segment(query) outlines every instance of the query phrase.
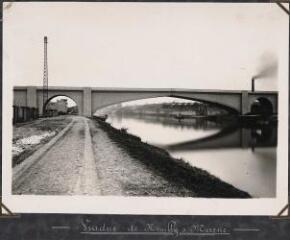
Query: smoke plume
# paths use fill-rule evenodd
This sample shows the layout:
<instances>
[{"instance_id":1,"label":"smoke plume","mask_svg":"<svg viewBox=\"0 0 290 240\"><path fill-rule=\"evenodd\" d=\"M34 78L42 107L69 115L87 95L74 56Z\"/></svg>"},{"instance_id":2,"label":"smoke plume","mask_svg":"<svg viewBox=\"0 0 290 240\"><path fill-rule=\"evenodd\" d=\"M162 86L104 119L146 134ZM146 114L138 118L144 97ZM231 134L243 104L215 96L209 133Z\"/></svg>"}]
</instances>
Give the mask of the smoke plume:
<instances>
[{"instance_id":1,"label":"smoke plume","mask_svg":"<svg viewBox=\"0 0 290 240\"><path fill-rule=\"evenodd\" d=\"M260 59L260 65L257 70L257 74L253 77L256 78L261 78L266 79L271 78L275 78L277 77L278 67L278 61L276 55L270 54L271 53L266 53L262 55Z\"/></svg>"}]
</instances>

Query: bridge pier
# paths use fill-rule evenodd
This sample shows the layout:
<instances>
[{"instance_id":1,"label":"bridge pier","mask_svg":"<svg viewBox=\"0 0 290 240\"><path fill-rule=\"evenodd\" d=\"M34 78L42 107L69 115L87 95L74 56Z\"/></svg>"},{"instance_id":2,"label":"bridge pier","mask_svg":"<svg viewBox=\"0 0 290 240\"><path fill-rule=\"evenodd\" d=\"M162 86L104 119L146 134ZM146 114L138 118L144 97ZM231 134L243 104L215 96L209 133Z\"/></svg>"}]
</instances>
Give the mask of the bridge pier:
<instances>
[{"instance_id":1,"label":"bridge pier","mask_svg":"<svg viewBox=\"0 0 290 240\"><path fill-rule=\"evenodd\" d=\"M251 131L249 129L245 129L244 128L240 129L240 146L243 148L247 148L251 146L251 142L252 138L251 135Z\"/></svg>"},{"instance_id":2,"label":"bridge pier","mask_svg":"<svg viewBox=\"0 0 290 240\"><path fill-rule=\"evenodd\" d=\"M27 86L27 90L26 97L27 107L33 108L37 108L37 92L36 87L33 87L29 86L28 88Z\"/></svg>"},{"instance_id":3,"label":"bridge pier","mask_svg":"<svg viewBox=\"0 0 290 240\"><path fill-rule=\"evenodd\" d=\"M92 114L92 95L91 97L92 93L91 88L84 88L83 91L83 116L89 116L89 118Z\"/></svg>"},{"instance_id":4,"label":"bridge pier","mask_svg":"<svg viewBox=\"0 0 290 240\"><path fill-rule=\"evenodd\" d=\"M241 99L241 115L244 115L248 113L249 111L249 96L248 91L242 91L241 94L242 94Z\"/></svg>"}]
</instances>

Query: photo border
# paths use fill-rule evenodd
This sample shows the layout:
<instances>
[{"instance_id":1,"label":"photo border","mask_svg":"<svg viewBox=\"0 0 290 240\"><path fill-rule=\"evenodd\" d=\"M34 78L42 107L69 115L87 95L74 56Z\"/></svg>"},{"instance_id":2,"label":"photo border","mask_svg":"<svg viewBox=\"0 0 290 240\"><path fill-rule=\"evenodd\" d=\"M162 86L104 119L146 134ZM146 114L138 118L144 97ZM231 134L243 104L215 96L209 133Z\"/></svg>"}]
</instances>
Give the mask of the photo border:
<instances>
[{"instance_id":1,"label":"photo border","mask_svg":"<svg viewBox=\"0 0 290 240\"><path fill-rule=\"evenodd\" d=\"M114 225L121 229L123 226L137 222L146 226L148 222L152 222L157 226L166 226L169 234L155 234L161 238L165 236L172 237L170 236L185 237L181 235L168 230L173 228L168 226L174 222L176 226L194 223L200 226L202 225L216 223L216 226L226 226L232 236L241 236L243 233L249 239L259 238L259 236L265 237L265 234L272 239L285 236L289 230L289 220L287 216L278 218L273 215L272 217L266 216L209 216L180 216L172 214L163 216L157 215L146 216L144 215L107 215L67 214L27 213L23 214L11 216L11 220L6 220L0 219L0 237L3 233L2 231L7 224L18 226L18 230L12 233L19 236L26 236L32 224L36 224L36 228L32 236L39 236L40 231L44 232L44 237L55 236L60 236L64 230L60 228L63 224L58 226L54 223L64 223L70 227L66 234L72 238L79 237L86 237L81 232L83 221L87 220L92 223L107 223L108 227ZM231 3L232 1L158 1L162 2L227 2ZM267 2L272 3L275 1L235 1L233 2L259 3L263 3ZM108 234L106 235L119 237L124 236L121 231L119 234ZM2 203L9 209L9 202ZM1 23L1 44L2 42L2 21ZM42 1L45 2L65 2L63 1ZM2 110L1 112L1 132L2 130ZM282 205L278 208L282 210L286 207ZM108 2L106 1L86 1L89 2ZM288 112L288 131L289 129L289 110ZM101 234L93 237L100 237L106 234ZM67 2L80 2L78 1L64 1ZM127 2L140 2L138 1L124 1ZM268 230L271 223L272 229ZM1 78L2 80L2 66L1 68ZM288 84L289 82L289 70L288 72ZM290 104L288 98L288 110ZM288 152L288 164L289 162L289 150ZM4 232L5 235L12 232ZM1 80L1 91L3 84ZM288 186L288 197L289 195L289 184ZM3 105L1 100L1 110ZM19 2L28 2L26 1L16 1ZM143 2L152 2L150 1L140 1ZM289 86L288 88L288 97L289 95ZM288 146L289 144L289 135L288 137ZM289 163L288 165L288 174L289 172ZM289 181L289 173L288 175L288 183ZM202 232L197 232L197 235ZM145 237L151 237L146 235ZM2 10L1 17L2 19ZM2 143L1 148L2 151ZM2 194L2 186L1 191Z\"/></svg>"}]
</instances>

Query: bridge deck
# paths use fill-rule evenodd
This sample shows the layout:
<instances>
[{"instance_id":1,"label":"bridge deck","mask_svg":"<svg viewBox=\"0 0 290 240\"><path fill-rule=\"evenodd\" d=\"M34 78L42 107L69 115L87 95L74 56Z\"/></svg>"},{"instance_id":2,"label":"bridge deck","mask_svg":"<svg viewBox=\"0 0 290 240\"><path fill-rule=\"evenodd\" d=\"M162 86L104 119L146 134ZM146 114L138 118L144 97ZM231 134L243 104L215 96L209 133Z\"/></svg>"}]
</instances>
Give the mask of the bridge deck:
<instances>
[{"instance_id":1,"label":"bridge deck","mask_svg":"<svg viewBox=\"0 0 290 240\"><path fill-rule=\"evenodd\" d=\"M232 94L240 94L244 91L248 91L250 95L252 92L249 90L228 90L206 89L194 89L172 88L136 88L114 87L77 87L55 86L51 86L47 89L49 90L68 91L81 91L86 88L90 88L92 91L101 92L150 92L183 93L211 93ZM27 87L36 87L37 90L41 90L44 89L40 86L16 86L15 85L14 90L18 90L27 89ZM255 91L254 94L276 94L279 92L277 91Z\"/></svg>"}]
</instances>

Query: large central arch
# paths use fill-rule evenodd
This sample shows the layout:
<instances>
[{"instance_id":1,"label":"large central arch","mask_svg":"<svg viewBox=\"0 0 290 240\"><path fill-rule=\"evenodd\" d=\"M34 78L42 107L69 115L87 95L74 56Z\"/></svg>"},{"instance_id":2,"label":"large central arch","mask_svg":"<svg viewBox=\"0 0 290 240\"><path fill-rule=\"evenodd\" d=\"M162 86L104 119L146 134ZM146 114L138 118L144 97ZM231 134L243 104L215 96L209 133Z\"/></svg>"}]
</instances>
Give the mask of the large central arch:
<instances>
[{"instance_id":1,"label":"large central arch","mask_svg":"<svg viewBox=\"0 0 290 240\"><path fill-rule=\"evenodd\" d=\"M171 91L161 91L159 92L155 90L151 92L144 92L140 91L136 92L135 91L121 92L106 92L97 91L92 93L92 113L93 113L100 109L119 103L145 99L163 97L170 97L182 99L195 101L208 103L226 110L231 113L238 113L241 111L240 106L241 97L236 94L227 94L223 95L219 93L213 94L215 93L208 94L205 92L195 94L188 92L174 93Z\"/></svg>"},{"instance_id":2,"label":"large central arch","mask_svg":"<svg viewBox=\"0 0 290 240\"><path fill-rule=\"evenodd\" d=\"M228 112L230 114L238 114L238 111L235 109L231 107L221 104L204 100L201 100L197 98L192 98L180 96L173 95L171 96L164 96L160 97L160 96L155 97L151 97L141 98L130 100L119 101L116 103L112 103L102 107L98 108L96 111L100 110L104 108L108 107L121 103L134 102L134 101L150 99L162 98L165 97L175 99L182 99L191 101L196 102L206 103L224 110ZM93 113L94 115L94 110Z\"/></svg>"}]
</instances>

